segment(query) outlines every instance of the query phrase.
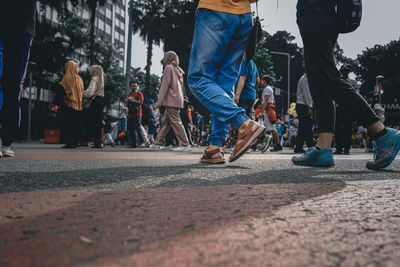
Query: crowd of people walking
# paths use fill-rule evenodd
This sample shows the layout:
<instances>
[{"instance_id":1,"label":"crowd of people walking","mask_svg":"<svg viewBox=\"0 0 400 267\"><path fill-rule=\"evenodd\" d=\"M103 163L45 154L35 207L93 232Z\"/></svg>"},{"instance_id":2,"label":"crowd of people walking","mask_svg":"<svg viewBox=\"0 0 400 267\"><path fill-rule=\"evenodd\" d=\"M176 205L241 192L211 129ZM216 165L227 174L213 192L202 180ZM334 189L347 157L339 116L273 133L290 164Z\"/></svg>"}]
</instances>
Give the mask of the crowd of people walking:
<instances>
[{"instance_id":1,"label":"crowd of people walking","mask_svg":"<svg viewBox=\"0 0 400 267\"><path fill-rule=\"evenodd\" d=\"M335 154L349 154L354 135L361 136L365 147L374 147L374 159L367 163L367 168L377 170L388 166L394 159L400 149L400 131L384 126L385 114L377 96L371 95L369 104L358 92L357 84L349 78L350 68L345 64L337 71L333 50L339 33L355 31L360 16L352 16L353 23L338 23L336 16L339 11L336 1L312 0L297 0L297 23L304 43L305 74L299 79L295 109L292 118L287 122L277 117L272 77L259 72L252 58L257 40L257 23L253 24L250 4L257 1L200 0L196 12L196 19L187 78L190 91L211 113L211 121L207 138L207 146L200 160L205 163L216 164L225 162L223 150L228 147L234 147L228 161L232 162L238 160L250 149L266 152L273 142L272 152L281 151L285 145L301 155L293 156L292 161L295 165L326 167L334 165L332 144L336 144ZM157 150L170 145L176 145L176 151L189 151L191 146L200 144L204 140L203 117L189 103L184 90L184 72L179 66L179 56L173 51L167 51L163 58L164 69L157 100L145 99L136 81L130 81L130 92L123 97L118 124L113 127L108 116L104 116L104 72L101 66L93 65L88 68L91 78L88 88L84 88L83 79L79 76L76 62L69 60L65 65L65 73L57 88L53 104L61 107L63 126L64 148L74 148L92 143L94 148L103 148L105 142L113 145L118 140L129 148L150 147ZM14 156L11 146L18 127L20 113L18 108L20 92L34 32L35 1L28 1L22 8L27 9L22 17L14 16L15 24L20 28L11 32L5 27L0 27L0 118L1 156ZM354 14L359 14L358 1L353 1ZM360 122L354 131L354 121ZM13 12L19 8L13 6ZM304 151L304 142L308 148Z\"/></svg>"}]
</instances>

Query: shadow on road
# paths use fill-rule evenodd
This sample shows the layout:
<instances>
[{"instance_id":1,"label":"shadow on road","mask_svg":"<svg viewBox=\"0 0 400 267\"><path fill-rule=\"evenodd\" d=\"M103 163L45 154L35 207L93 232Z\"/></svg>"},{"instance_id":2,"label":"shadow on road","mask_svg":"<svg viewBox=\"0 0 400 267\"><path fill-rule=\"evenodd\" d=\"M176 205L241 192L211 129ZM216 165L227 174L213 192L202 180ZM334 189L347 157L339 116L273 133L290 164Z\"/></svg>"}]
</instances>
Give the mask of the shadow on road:
<instances>
[{"instance_id":1,"label":"shadow on road","mask_svg":"<svg viewBox=\"0 0 400 267\"><path fill-rule=\"evenodd\" d=\"M305 183L288 183L283 178L281 183L268 184L268 178L250 180L253 184L242 185L228 182L229 180L239 182L239 177L230 177L222 182L228 185L185 187L164 187L101 191L65 191L54 192L44 191L21 193L0 194L0 200L3 204L0 208L0 265L7 266L112 266L187 266L193 264L218 266L222 262L230 262L240 255L245 256L249 247L259 240L253 221L260 220L268 224L268 218L273 217L276 211L284 206L338 191L345 187L345 182L334 180L325 181L310 178ZM156 174L161 175L161 170L157 170ZM51 179L42 181L51 183ZM76 177L75 184L80 179ZM280 217L275 220L285 220Z\"/></svg>"},{"instance_id":2,"label":"shadow on road","mask_svg":"<svg viewBox=\"0 0 400 267\"><path fill-rule=\"evenodd\" d=\"M87 189L89 187L95 187L92 189L117 189L151 187L184 187L230 185L253 185L301 183L319 183L334 182L339 180L348 181L379 180L394 179L393 174L400 172L393 170L388 170L380 172L365 170L343 170L320 168L298 168L294 167L281 169L273 169L273 165L265 165L265 171L254 170L250 167L245 165L217 165L213 166L202 164L182 164L169 166L139 166L104 168L98 168L78 170L31 172L27 171L0 172L0 194L12 192L25 192L43 190ZM117 184L124 183L123 188Z\"/></svg>"},{"instance_id":3,"label":"shadow on road","mask_svg":"<svg viewBox=\"0 0 400 267\"><path fill-rule=\"evenodd\" d=\"M282 169L248 173L251 168L242 166L212 166L201 164L184 164L169 167L163 166L141 166L87 169L83 170L54 171L38 172L19 171L13 172L1 172L0 181L0 194L12 192L25 192L41 190L59 190L85 188L95 186L95 189L109 189L114 187L108 185L124 182L128 182L130 188L145 187L155 187L204 186L227 185L283 184L294 183L317 183L334 182L338 179L329 178L325 177L335 174L358 175L369 172L363 171L329 171L325 169L312 168L292 169ZM199 175L193 175L194 172ZM152 182L147 182L151 179Z\"/></svg>"}]
</instances>

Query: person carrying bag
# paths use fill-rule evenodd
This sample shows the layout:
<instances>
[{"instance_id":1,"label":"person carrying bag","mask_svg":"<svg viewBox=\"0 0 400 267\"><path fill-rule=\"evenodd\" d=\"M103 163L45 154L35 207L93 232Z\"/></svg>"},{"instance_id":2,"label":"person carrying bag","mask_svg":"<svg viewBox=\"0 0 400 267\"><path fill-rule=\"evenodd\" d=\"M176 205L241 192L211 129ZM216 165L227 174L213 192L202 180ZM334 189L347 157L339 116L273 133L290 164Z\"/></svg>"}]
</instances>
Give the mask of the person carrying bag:
<instances>
[{"instance_id":1,"label":"person carrying bag","mask_svg":"<svg viewBox=\"0 0 400 267\"><path fill-rule=\"evenodd\" d=\"M87 114L87 121L86 125L88 126L87 132L89 141L95 142L93 148L103 148L101 134L103 110L104 106L104 72L101 66L97 65L93 65L88 68L88 70L91 76L91 80L88 88L84 92L84 96L83 105L86 110Z\"/></svg>"}]
</instances>

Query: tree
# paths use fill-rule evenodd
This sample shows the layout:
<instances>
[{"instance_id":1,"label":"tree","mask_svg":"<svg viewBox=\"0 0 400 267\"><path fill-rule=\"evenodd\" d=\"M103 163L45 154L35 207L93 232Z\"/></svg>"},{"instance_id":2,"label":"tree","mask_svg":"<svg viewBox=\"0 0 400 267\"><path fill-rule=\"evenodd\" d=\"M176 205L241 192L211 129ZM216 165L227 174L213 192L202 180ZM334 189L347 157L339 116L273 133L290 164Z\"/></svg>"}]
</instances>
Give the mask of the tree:
<instances>
[{"instance_id":1,"label":"tree","mask_svg":"<svg viewBox=\"0 0 400 267\"><path fill-rule=\"evenodd\" d=\"M394 98L400 100L400 39L398 40L394 40L385 45L377 45L362 52L362 54L357 56L358 67L355 72L362 83L360 90L363 95L366 95L373 90L376 82L376 75L383 75L385 78L383 82L383 86L385 89L383 100L392 102Z\"/></svg>"},{"instance_id":2,"label":"tree","mask_svg":"<svg viewBox=\"0 0 400 267\"><path fill-rule=\"evenodd\" d=\"M296 38L289 33L285 31L277 31L273 36L265 32L264 34L266 35L265 40L264 47L268 49L271 52L282 52L291 54L290 62L291 66L290 83L290 102L295 101L296 97L297 85L298 80L305 72L303 55L303 51L294 41ZM288 78L288 64L287 57L271 54L273 65L273 69L277 78L276 85L282 88L287 88L286 82ZM282 99L277 98L278 103L278 105L282 105L283 110L287 110L288 108L285 103L287 101L282 101Z\"/></svg>"},{"instance_id":3,"label":"tree","mask_svg":"<svg viewBox=\"0 0 400 267\"><path fill-rule=\"evenodd\" d=\"M265 32L264 32L261 40L257 47L256 53L253 59L261 76L265 75L269 75L274 81L275 79L275 75L274 68L271 55L269 50L265 47L266 39L267 36Z\"/></svg>"},{"instance_id":4,"label":"tree","mask_svg":"<svg viewBox=\"0 0 400 267\"><path fill-rule=\"evenodd\" d=\"M336 62L338 65L347 64L352 70L356 70L358 68L358 64L357 61L352 59L345 56L344 57L344 52L343 50L337 42L334 47L334 49L333 53L336 60Z\"/></svg>"},{"instance_id":5,"label":"tree","mask_svg":"<svg viewBox=\"0 0 400 267\"><path fill-rule=\"evenodd\" d=\"M148 1L143 1L143 3L139 3L134 6L133 15L133 32L135 33L139 32L139 36L147 43L147 59L145 69L146 73L145 82L145 92L149 92L151 89L151 76L150 74L152 62L153 49L153 45L160 45L161 40L164 33L164 29L166 25L164 15L165 1L161 0L150 0Z\"/></svg>"},{"instance_id":6,"label":"tree","mask_svg":"<svg viewBox=\"0 0 400 267\"><path fill-rule=\"evenodd\" d=\"M154 74L150 74L150 90L145 90L143 93L145 98L149 99L150 98L156 99L157 97L161 82L160 77ZM146 83L146 73L141 70L141 68L131 68L130 75L130 79L131 81L135 81L139 84L139 89L144 87Z\"/></svg>"},{"instance_id":7,"label":"tree","mask_svg":"<svg viewBox=\"0 0 400 267\"><path fill-rule=\"evenodd\" d=\"M31 61L35 62L34 67L29 69L33 71L34 82L39 90L49 84L54 84L58 82L64 73L64 65L67 60L72 58L72 54L78 49L86 46L88 41L87 32L87 23L83 20L73 16L71 12L65 12L59 24L52 24L43 17L36 20L36 35L31 54Z\"/></svg>"},{"instance_id":8,"label":"tree","mask_svg":"<svg viewBox=\"0 0 400 267\"><path fill-rule=\"evenodd\" d=\"M89 8L90 12L90 50L89 48L90 54L89 59L90 65L96 64L95 63L95 57L94 53L95 53L94 49L95 45L95 21L97 9L98 6L103 6L106 4L107 0L82 0L82 3ZM114 3L116 3L120 1L121 0L110 0Z\"/></svg>"}]
</instances>

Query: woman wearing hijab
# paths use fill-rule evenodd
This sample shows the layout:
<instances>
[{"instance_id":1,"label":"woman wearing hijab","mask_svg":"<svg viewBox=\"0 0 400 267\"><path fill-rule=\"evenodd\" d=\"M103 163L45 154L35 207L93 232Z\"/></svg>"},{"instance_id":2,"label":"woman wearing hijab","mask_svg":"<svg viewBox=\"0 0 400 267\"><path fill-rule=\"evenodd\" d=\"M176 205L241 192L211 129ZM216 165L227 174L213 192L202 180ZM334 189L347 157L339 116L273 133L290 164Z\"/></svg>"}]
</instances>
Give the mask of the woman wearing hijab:
<instances>
[{"instance_id":1,"label":"woman wearing hijab","mask_svg":"<svg viewBox=\"0 0 400 267\"><path fill-rule=\"evenodd\" d=\"M156 104L157 107L165 107L165 110L161 125L161 129L153 146L152 147L158 149L171 128L171 126L179 141L180 146L174 150L179 151L189 151L189 144L184 127L181 121L180 114L180 109L184 108L183 83L183 71L179 66L179 59L176 53L172 51L169 51L164 54L164 68L161 86L158 96L158 100Z\"/></svg>"},{"instance_id":2,"label":"woman wearing hijab","mask_svg":"<svg viewBox=\"0 0 400 267\"><path fill-rule=\"evenodd\" d=\"M94 142L93 148L103 148L101 136L102 123L104 103L104 72L101 66L97 65L93 65L88 68L88 70L91 76L91 80L88 88L85 90L83 95L85 100L84 104L88 110L88 114L89 118L88 123L88 131L89 139Z\"/></svg>"},{"instance_id":3,"label":"woman wearing hijab","mask_svg":"<svg viewBox=\"0 0 400 267\"><path fill-rule=\"evenodd\" d=\"M63 135L66 143L62 148L74 148L78 145L79 133L79 115L82 108L82 99L84 86L83 81L79 75L77 65L74 61L67 61L65 65L65 74L63 77L61 82L59 83L65 92L62 109L64 131Z\"/></svg>"}]
</instances>

